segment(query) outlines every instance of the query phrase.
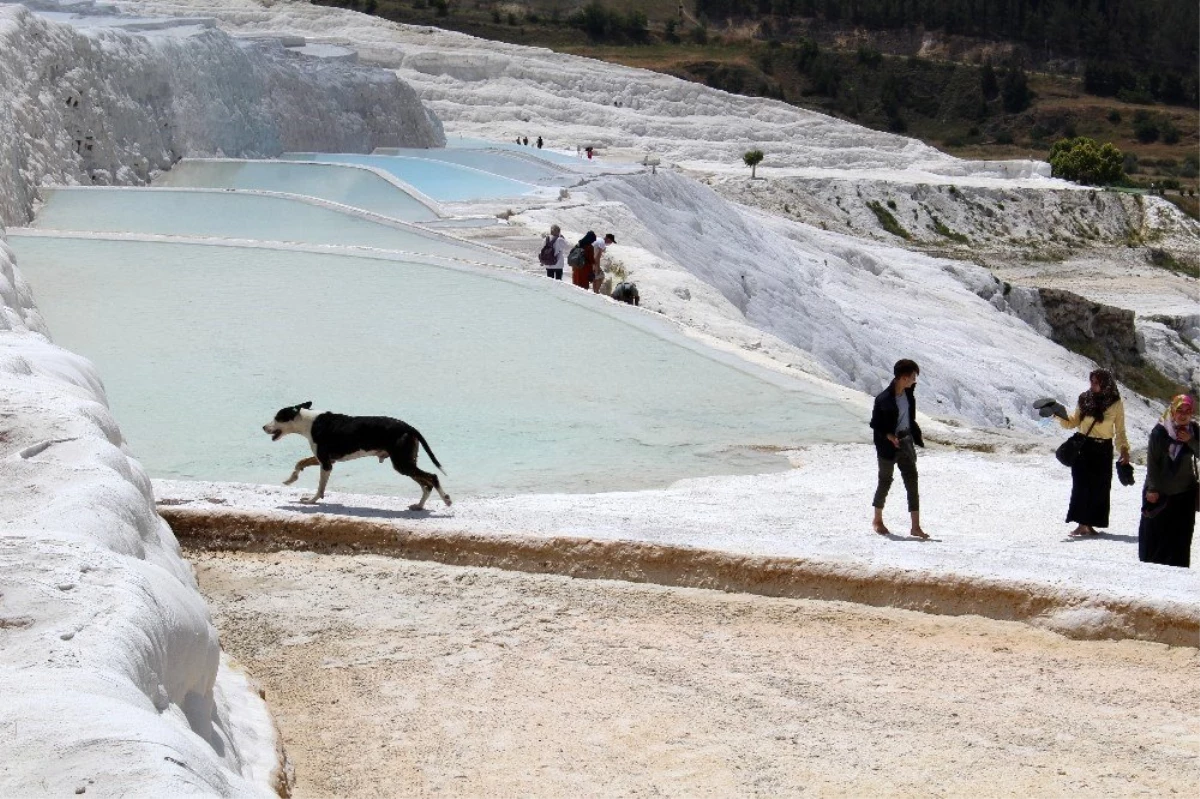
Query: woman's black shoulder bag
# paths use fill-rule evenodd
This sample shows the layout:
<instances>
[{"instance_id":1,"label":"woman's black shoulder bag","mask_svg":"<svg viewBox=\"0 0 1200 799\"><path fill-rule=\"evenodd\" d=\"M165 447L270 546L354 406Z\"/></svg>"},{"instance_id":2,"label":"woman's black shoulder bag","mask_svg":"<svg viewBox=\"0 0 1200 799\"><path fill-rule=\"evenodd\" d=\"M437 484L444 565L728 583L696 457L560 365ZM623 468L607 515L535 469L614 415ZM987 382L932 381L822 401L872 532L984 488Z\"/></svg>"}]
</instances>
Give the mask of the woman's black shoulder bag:
<instances>
[{"instance_id":1,"label":"woman's black shoulder bag","mask_svg":"<svg viewBox=\"0 0 1200 799\"><path fill-rule=\"evenodd\" d=\"M1086 441L1086 433L1082 432L1076 432L1061 444L1056 450L1055 455L1058 461L1069 469L1076 462ZM1087 432L1094 428L1096 421L1093 416L1093 422L1089 427Z\"/></svg>"}]
</instances>

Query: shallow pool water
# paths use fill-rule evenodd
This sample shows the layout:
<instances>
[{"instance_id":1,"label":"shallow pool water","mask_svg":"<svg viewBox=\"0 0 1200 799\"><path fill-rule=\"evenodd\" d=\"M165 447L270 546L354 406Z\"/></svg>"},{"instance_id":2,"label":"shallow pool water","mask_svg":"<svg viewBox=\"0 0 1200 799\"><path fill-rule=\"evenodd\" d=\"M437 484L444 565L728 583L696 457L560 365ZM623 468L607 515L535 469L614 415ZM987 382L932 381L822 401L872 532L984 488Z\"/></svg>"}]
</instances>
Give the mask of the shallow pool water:
<instances>
[{"instance_id":1,"label":"shallow pool water","mask_svg":"<svg viewBox=\"0 0 1200 799\"><path fill-rule=\"evenodd\" d=\"M810 442L861 440L863 422L839 404L790 381L699 350L658 317L542 278L337 255L155 242L80 240L22 235L17 230L10 239L56 342L96 361L111 404L134 453L154 477L274 483L286 477L295 461L309 454L306 444L294 435L273 444L260 428L281 407L311 399L320 410L401 417L422 431L446 469L450 493L579 491L657 487L687 476L759 472L788 467L776 449ZM337 466L332 489L415 495L415 485L371 459ZM301 484L311 489L318 474L310 468Z\"/></svg>"},{"instance_id":2,"label":"shallow pool water","mask_svg":"<svg viewBox=\"0 0 1200 799\"><path fill-rule=\"evenodd\" d=\"M314 153L285 153L280 159L330 163L357 164L375 167L390 174L431 198L440 202L460 202L519 197L532 194L550 192L550 189L466 166L435 159L377 155Z\"/></svg>"},{"instance_id":3,"label":"shallow pool water","mask_svg":"<svg viewBox=\"0 0 1200 799\"><path fill-rule=\"evenodd\" d=\"M578 181L579 177L566 169L554 166L551 162L532 155L529 148L520 148L527 152L509 151L497 148L390 148L386 150L378 149L372 154L382 156L427 159L463 166L531 184L544 185L569 186Z\"/></svg>"},{"instance_id":4,"label":"shallow pool water","mask_svg":"<svg viewBox=\"0 0 1200 799\"><path fill-rule=\"evenodd\" d=\"M438 216L432 209L384 178L368 170L345 165L329 164L304 164L287 161L227 161L183 160L155 179L154 185L161 187L220 188L249 189L291 193L315 197L374 212L391 218L414 222L433 220Z\"/></svg>"},{"instance_id":5,"label":"shallow pool water","mask_svg":"<svg viewBox=\"0 0 1200 799\"><path fill-rule=\"evenodd\" d=\"M488 149L503 150L527 154L554 163L577 168L589 169L608 168L614 166L598 160L590 161L581 155L573 155L544 147L540 150L533 143L536 139L531 137L531 146L519 145L514 142L497 142L481 139L447 135L446 148L466 150Z\"/></svg>"},{"instance_id":6,"label":"shallow pool water","mask_svg":"<svg viewBox=\"0 0 1200 799\"><path fill-rule=\"evenodd\" d=\"M421 253L476 262L511 266L519 263L512 256L432 232L378 221L333 208L316 205L296 199L231 191L148 190L100 188L43 190L46 201L30 227L47 230L138 233L370 247Z\"/></svg>"}]
</instances>

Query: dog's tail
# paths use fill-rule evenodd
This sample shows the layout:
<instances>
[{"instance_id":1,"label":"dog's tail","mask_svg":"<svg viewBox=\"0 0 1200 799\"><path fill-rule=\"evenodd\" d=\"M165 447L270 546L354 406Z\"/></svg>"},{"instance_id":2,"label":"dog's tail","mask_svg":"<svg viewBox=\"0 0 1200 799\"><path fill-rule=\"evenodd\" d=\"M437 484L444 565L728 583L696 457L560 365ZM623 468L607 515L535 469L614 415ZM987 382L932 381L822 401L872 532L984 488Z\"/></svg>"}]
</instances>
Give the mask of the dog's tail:
<instances>
[{"instance_id":1,"label":"dog's tail","mask_svg":"<svg viewBox=\"0 0 1200 799\"><path fill-rule=\"evenodd\" d=\"M414 428L413 432L414 432L427 454L438 469L440 471L445 475L445 471L421 433Z\"/></svg>"}]
</instances>

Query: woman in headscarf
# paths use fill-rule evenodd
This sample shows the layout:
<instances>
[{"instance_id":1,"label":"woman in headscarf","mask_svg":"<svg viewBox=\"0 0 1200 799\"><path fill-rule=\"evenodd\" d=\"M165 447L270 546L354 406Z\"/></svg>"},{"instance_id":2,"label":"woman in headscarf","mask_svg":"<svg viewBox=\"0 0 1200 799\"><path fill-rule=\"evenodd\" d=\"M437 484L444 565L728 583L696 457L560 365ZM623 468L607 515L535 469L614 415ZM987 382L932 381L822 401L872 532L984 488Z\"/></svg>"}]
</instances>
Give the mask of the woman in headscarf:
<instances>
[{"instance_id":1,"label":"woman in headscarf","mask_svg":"<svg viewBox=\"0 0 1200 799\"><path fill-rule=\"evenodd\" d=\"M577 246L583 249L584 257L584 265L572 268L572 281L574 285L586 289L590 288L597 261L595 249L592 245L596 242L597 238L596 234L589 230L582 239L578 241Z\"/></svg>"},{"instance_id":2,"label":"woman in headscarf","mask_svg":"<svg viewBox=\"0 0 1200 799\"><path fill-rule=\"evenodd\" d=\"M1085 437L1084 443L1072 467L1072 490L1066 522L1075 522L1078 526L1069 534L1073 536L1096 535L1096 527L1105 528L1109 523L1110 493L1113 470L1114 442L1120 453L1120 462L1129 462L1129 444L1126 436L1124 408L1114 378L1108 370L1098 369L1090 373L1090 387L1080 395L1074 413L1058 422L1067 429L1077 428Z\"/></svg>"},{"instance_id":3,"label":"woman in headscarf","mask_svg":"<svg viewBox=\"0 0 1200 799\"><path fill-rule=\"evenodd\" d=\"M1190 552L1194 531L1200 482L1197 477L1197 458L1200 453L1200 428L1193 419L1195 412L1195 401L1188 395L1175 396L1160 421L1151 431L1147 456L1147 467L1141 523L1139 529L1139 561L1190 568Z\"/></svg>"}]
</instances>

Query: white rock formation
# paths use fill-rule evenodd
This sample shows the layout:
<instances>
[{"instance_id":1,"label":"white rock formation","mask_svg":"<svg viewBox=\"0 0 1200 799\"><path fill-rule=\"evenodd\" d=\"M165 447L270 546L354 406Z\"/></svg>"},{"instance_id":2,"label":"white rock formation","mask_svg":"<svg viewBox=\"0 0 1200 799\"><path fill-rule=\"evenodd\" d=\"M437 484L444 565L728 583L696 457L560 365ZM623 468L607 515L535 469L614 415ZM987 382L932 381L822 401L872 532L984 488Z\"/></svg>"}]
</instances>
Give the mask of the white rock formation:
<instances>
[{"instance_id":1,"label":"white rock formation","mask_svg":"<svg viewBox=\"0 0 1200 799\"><path fill-rule=\"evenodd\" d=\"M982 267L920 254L749 211L727 201L700 183L667 172L608 178L588 183L587 191L607 202L590 210L597 230L620 229L622 243L670 260L713 287L754 326L807 353L837 382L873 394L880 390L897 357L912 357L922 365L922 411L959 418L975 424L1033 430L1040 426L1029 404L1042 395L1074 396L1091 363L1050 341L1022 317L1036 317L1023 291L1006 297L1003 284ZM1148 413L1130 401L1131 426L1137 428L1152 421Z\"/></svg>"},{"instance_id":2,"label":"white rock formation","mask_svg":"<svg viewBox=\"0 0 1200 799\"><path fill-rule=\"evenodd\" d=\"M39 184L142 184L183 156L222 155L266 158L287 150L325 150L367 152L377 146L436 146L445 142L440 126L408 87L388 71L290 54L277 42L238 42L216 28L189 25L137 33L108 26L76 26L48 21L19 6L0 6L0 103L8 112L0 119L0 180L0 221L15 225L29 220Z\"/></svg>"},{"instance_id":3,"label":"white rock formation","mask_svg":"<svg viewBox=\"0 0 1200 799\"><path fill-rule=\"evenodd\" d=\"M0 697L0 764L0 795L29 795L34 789L52 795L71 795L90 788L108 796L135 788L140 795L267 795L278 763L276 735L266 707L245 678L223 664L217 634L191 572L168 525L157 515L150 481L137 462L125 455L119 427L108 411L101 381L90 362L51 343L7 244L0 233Z\"/></svg>"}]
</instances>

